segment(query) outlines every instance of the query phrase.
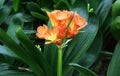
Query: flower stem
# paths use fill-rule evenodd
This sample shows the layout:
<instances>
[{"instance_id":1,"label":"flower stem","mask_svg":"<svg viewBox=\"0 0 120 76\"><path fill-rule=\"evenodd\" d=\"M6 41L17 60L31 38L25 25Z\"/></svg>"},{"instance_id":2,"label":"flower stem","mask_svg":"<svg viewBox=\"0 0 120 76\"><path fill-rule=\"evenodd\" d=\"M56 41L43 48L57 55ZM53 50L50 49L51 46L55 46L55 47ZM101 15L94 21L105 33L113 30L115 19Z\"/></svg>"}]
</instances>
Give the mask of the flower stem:
<instances>
[{"instance_id":1,"label":"flower stem","mask_svg":"<svg viewBox=\"0 0 120 76\"><path fill-rule=\"evenodd\" d=\"M62 48L60 47L58 47L58 59L57 72L57 76L62 76Z\"/></svg>"}]
</instances>

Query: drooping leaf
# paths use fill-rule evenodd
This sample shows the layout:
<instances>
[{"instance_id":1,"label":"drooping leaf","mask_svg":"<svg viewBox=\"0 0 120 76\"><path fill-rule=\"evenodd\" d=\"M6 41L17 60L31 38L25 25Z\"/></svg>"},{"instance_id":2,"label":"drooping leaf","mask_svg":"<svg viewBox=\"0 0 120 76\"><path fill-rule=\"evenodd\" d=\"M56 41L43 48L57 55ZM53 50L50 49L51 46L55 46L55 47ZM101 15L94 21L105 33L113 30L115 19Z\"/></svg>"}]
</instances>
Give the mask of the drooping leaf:
<instances>
[{"instance_id":1,"label":"drooping leaf","mask_svg":"<svg viewBox=\"0 0 120 76\"><path fill-rule=\"evenodd\" d=\"M45 70L45 75L49 75L48 72L50 72L46 70L49 70L49 66L47 61L44 56L43 56L41 51L36 48L35 46L30 40L27 36L28 35L25 35L21 28L18 28L16 32L17 37L23 46L28 52L34 60L38 63L40 67L43 67L41 68Z\"/></svg>"},{"instance_id":2,"label":"drooping leaf","mask_svg":"<svg viewBox=\"0 0 120 76\"><path fill-rule=\"evenodd\" d=\"M80 73L84 76L97 76L97 74L87 68L86 68L75 63L70 63L69 65L71 66Z\"/></svg>"},{"instance_id":3,"label":"drooping leaf","mask_svg":"<svg viewBox=\"0 0 120 76\"><path fill-rule=\"evenodd\" d=\"M23 15L20 13L15 14L12 18L11 18L7 32L8 35L18 43L19 43L19 42L15 35L16 28L21 27L23 27L24 22L23 21Z\"/></svg>"},{"instance_id":4,"label":"drooping leaf","mask_svg":"<svg viewBox=\"0 0 120 76\"><path fill-rule=\"evenodd\" d=\"M0 9L0 25L3 23L11 11L12 7L12 1L10 0Z\"/></svg>"},{"instance_id":5,"label":"drooping leaf","mask_svg":"<svg viewBox=\"0 0 120 76\"><path fill-rule=\"evenodd\" d=\"M44 21L47 22L48 21L48 17L45 16L39 13L35 12L31 12L32 16L39 19Z\"/></svg>"},{"instance_id":6,"label":"drooping leaf","mask_svg":"<svg viewBox=\"0 0 120 76\"><path fill-rule=\"evenodd\" d=\"M115 48L112 58L112 61L111 59L110 63L108 67L107 76L119 76L120 74L120 69L119 71L120 67L120 54L119 56L120 52L120 41L119 41Z\"/></svg>"},{"instance_id":7,"label":"drooping leaf","mask_svg":"<svg viewBox=\"0 0 120 76\"><path fill-rule=\"evenodd\" d=\"M26 50L21 47L9 36L0 28L0 40L4 45L10 49L10 51L11 51L18 56L19 60L20 59L27 64L28 64L34 73L39 76L40 75L45 76L45 74L39 65L30 54L26 51L24 51Z\"/></svg>"}]
</instances>

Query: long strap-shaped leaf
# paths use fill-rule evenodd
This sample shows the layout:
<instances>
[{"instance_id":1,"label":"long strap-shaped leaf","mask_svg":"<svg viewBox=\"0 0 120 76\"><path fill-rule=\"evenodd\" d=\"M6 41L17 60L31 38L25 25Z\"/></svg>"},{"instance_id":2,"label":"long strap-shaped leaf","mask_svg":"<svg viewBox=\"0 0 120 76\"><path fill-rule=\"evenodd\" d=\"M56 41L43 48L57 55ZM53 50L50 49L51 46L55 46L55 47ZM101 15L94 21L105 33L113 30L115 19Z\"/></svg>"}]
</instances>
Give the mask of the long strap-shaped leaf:
<instances>
[{"instance_id":1,"label":"long strap-shaped leaf","mask_svg":"<svg viewBox=\"0 0 120 76\"><path fill-rule=\"evenodd\" d=\"M84 67L74 63L70 63L69 65L71 66L80 73L84 76L97 76L97 74L87 68Z\"/></svg>"},{"instance_id":2,"label":"long strap-shaped leaf","mask_svg":"<svg viewBox=\"0 0 120 76\"><path fill-rule=\"evenodd\" d=\"M93 65L93 64L97 59L99 55L102 48L103 41L102 43L103 40L102 35L99 31L97 34L97 35L92 44L88 50L85 54L81 59L79 63L81 65L88 68L92 65Z\"/></svg>"},{"instance_id":3,"label":"long strap-shaped leaf","mask_svg":"<svg viewBox=\"0 0 120 76\"><path fill-rule=\"evenodd\" d=\"M34 59L39 65L40 66L42 67L45 72L46 76L50 75L49 74L48 72L50 72L46 70L49 70L48 62L47 61L43 55L42 52L39 51L30 40L27 36L26 34L25 36L25 34L22 30L21 28L18 28L16 32L16 34L19 40L22 44L23 46L28 52L31 56L33 59L34 57Z\"/></svg>"},{"instance_id":4,"label":"long strap-shaped leaf","mask_svg":"<svg viewBox=\"0 0 120 76\"><path fill-rule=\"evenodd\" d=\"M35 58L32 58L30 54L22 48L10 37L0 28L0 41L10 49L11 49L12 52L17 55L19 59L20 59L30 66L30 67L34 73L38 76L43 75L41 76L45 76L43 71L38 64L39 63L35 63L37 62L33 59Z\"/></svg>"},{"instance_id":5,"label":"long strap-shaped leaf","mask_svg":"<svg viewBox=\"0 0 120 76\"><path fill-rule=\"evenodd\" d=\"M120 76L120 42L119 40L118 44L117 44L115 49L114 52L112 59L110 62L107 73L107 76Z\"/></svg>"}]
</instances>

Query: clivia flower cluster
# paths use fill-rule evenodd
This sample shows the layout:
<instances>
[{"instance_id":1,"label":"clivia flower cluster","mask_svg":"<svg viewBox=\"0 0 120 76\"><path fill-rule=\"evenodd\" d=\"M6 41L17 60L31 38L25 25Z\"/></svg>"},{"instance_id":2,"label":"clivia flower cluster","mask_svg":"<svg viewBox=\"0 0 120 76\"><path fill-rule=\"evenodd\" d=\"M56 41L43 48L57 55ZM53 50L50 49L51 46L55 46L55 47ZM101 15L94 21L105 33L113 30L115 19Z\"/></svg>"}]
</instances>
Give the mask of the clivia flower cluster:
<instances>
[{"instance_id":1,"label":"clivia flower cluster","mask_svg":"<svg viewBox=\"0 0 120 76\"><path fill-rule=\"evenodd\" d=\"M49 17L52 24L53 28L48 28L47 25L44 24L43 26L39 26L37 29L37 31L36 35L39 39L40 38L47 40L45 43L45 44L56 43L57 45L61 45L62 44L64 39L66 38L70 38L75 36L81 28L85 27L87 24L86 19L82 17L78 14L76 13L71 12L73 11L62 10L64 11L58 10L54 10L56 11L48 12L47 13L48 17Z\"/></svg>"}]
</instances>

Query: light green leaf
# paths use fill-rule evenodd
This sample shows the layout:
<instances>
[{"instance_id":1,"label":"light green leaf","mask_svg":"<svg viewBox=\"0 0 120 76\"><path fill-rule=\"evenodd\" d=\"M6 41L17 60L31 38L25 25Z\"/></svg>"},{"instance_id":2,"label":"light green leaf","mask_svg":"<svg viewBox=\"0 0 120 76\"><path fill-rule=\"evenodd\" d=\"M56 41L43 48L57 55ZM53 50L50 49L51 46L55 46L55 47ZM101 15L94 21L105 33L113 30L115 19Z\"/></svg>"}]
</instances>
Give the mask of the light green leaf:
<instances>
[{"instance_id":1,"label":"light green leaf","mask_svg":"<svg viewBox=\"0 0 120 76\"><path fill-rule=\"evenodd\" d=\"M116 0L112 6L112 15L113 19L117 17L118 16L120 16L120 0Z\"/></svg>"},{"instance_id":2,"label":"light green leaf","mask_svg":"<svg viewBox=\"0 0 120 76\"><path fill-rule=\"evenodd\" d=\"M2 8L5 1L6 0L0 0L0 10Z\"/></svg>"},{"instance_id":3,"label":"light green leaf","mask_svg":"<svg viewBox=\"0 0 120 76\"><path fill-rule=\"evenodd\" d=\"M97 76L97 74L87 68L86 68L75 63L70 63L69 65L71 66L80 73L84 76Z\"/></svg>"},{"instance_id":4,"label":"light green leaf","mask_svg":"<svg viewBox=\"0 0 120 76\"><path fill-rule=\"evenodd\" d=\"M15 12L17 12L19 8L20 0L14 0L13 3L13 8Z\"/></svg>"},{"instance_id":5,"label":"light green leaf","mask_svg":"<svg viewBox=\"0 0 120 76\"><path fill-rule=\"evenodd\" d=\"M112 34L115 38L116 40L120 40L120 16L117 16L112 22L110 26Z\"/></svg>"},{"instance_id":6,"label":"light green leaf","mask_svg":"<svg viewBox=\"0 0 120 76\"><path fill-rule=\"evenodd\" d=\"M119 41L115 48L112 58L112 61L111 59L110 63L108 67L107 76L119 76L120 74L120 69L119 71L120 67L120 41Z\"/></svg>"}]
</instances>

